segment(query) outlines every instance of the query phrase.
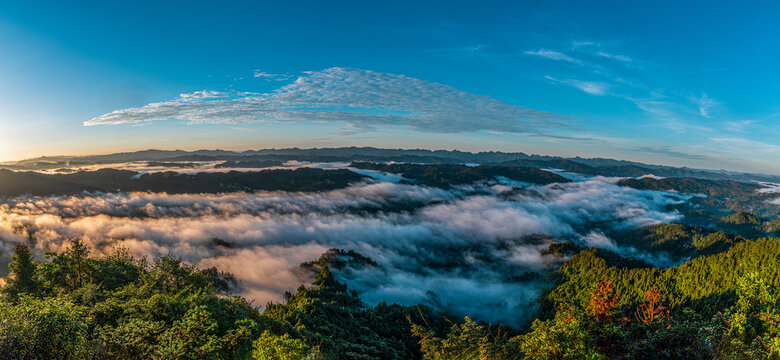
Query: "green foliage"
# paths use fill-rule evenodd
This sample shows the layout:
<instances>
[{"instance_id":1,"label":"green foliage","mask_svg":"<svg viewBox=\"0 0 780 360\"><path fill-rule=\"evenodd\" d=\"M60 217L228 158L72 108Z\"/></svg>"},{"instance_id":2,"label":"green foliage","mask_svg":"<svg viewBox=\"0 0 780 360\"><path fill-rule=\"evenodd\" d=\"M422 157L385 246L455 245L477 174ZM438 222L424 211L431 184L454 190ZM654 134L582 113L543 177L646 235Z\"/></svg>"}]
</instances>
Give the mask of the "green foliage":
<instances>
[{"instance_id":1,"label":"green foliage","mask_svg":"<svg viewBox=\"0 0 780 360\"><path fill-rule=\"evenodd\" d=\"M254 347L252 353L252 358L256 360L302 360L312 358L316 355L309 347L300 340L291 338L289 334L284 334L280 336L274 335L266 330L261 335L254 343Z\"/></svg>"},{"instance_id":2,"label":"green foliage","mask_svg":"<svg viewBox=\"0 0 780 360\"><path fill-rule=\"evenodd\" d=\"M419 325L413 325L411 331L419 340L424 359L431 360L447 360L452 359L475 360L503 360L522 359L518 337L511 338L501 333L501 327L497 328L494 334L489 328L477 323L467 316L463 324L453 324L444 338L437 337L435 331Z\"/></svg>"},{"instance_id":3,"label":"green foliage","mask_svg":"<svg viewBox=\"0 0 780 360\"><path fill-rule=\"evenodd\" d=\"M775 234L780 232L780 219L775 219L767 222L764 226L765 230L770 233L775 233Z\"/></svg>"},{"instance_id":4,"label":"green foliage","mask_svg":"<svg viewBox=\"0 0 780 360\"><path fill-rule=\"evenodd\" d=\"M232 358L238 355L239 349L235 349L235 345L242 343L246 344L250 339L252 330L257 324L249 320L237 322L235 327L222 336L219 336L219 324L205 305L197 305L187 311L183 318L174 322L172 326L163 333L160 339L159 356L166 359L215 359Z\"/></svg>"},{"instance_id":5,"label":"green foliage","mask_svg":"<svg viewBox=\"0 0 780 360\"><path fill-rule=\"evenodd\" d=\"M652 252L664 251L669 252L678 257L684 257L697 256L697 249L692 242L693 238L710 232L700 227L693 226L677 223L670 223L668 224L660 224L647 226L621 234L616 237L616 241L621 244Z\"/></svg>"},{"instance_id":6,"label":"green foliage","mask_svg":"<svg viewBox=\"0 0 780 360\"><path fill-rule=\"evenodd\" d=\"M133 259L125 249L118 249L109 255L97 258L89 257L89 251L80 240L74 239L66 252L47 254L48 263L35 263L27 247L18 247L11 266L12 273L2 291L6 296L0 302L0 360L6 353L11 358L76 358L201 359L286 358L349 359L420 359L419 345L411 332L411 321L432 323L439 332L444 328L444 319L426 307L407 307L382 303L375 307L367 307L331 273L328 264L339 266L355 263L371 266L374 262L353 252L333 250L324 254L321 260L307 265L320 270L311 289L302 287L284 304L268 304L264 314L244 299L227 293L231 277L214 269L199 269L173 256L157 257L150 262Z\"/></svg>"},{"instance_id":7,"label":"green foliage","mask_svg":"<svg viewBox=\"0 0 780 360\"><path fill-rule=\"evenodd\" d=\"M98 341L104 345L106 354L118 358L134 358L146 359L151 358L156 354L157 348L158 340L165 330L166 326L165 322L159 321L146 320L135 318L118 323L116 326L103 326L98 331L99 337Z\"/></svg>"},{"instance_id":8,"label":"green foliage","mask_svg":"<svg viewBox=\"0 0 780 360\"><path fill-rule=\"evenodd\" d=\"M117 358L222 359L248 356L254 340L271 321L261 315L257 309L241 297L225 296L229 278L215 269L198 269L182 262L180 258L165 256L157 258L150 264L145 261L136 261L122 248L109 255L98 258L89 258L89 250L76 238L66 252L47 254L49 262L37 264L29 256L29 249L20 246L11 265L12 276L2 290L8 300L0 301L3 325L0 342L0 348L13 348L21 354L44 354L39 358ZM33 285L23 286L23 281L32 270Z\"/></svg>"},{"instance_id":9,"label":"green foliage","mask_svg":"<svg viewBox=\"0 0 780 360\"><path fill-rule=\"evenodd\" d=\"M6 296L14 299L21 294L35 294L38 292L40 285L37 278L37 266L32 259L32 254L28 246L22 244L15 247L11 263L9 264L10 272L10 277L6 279L6 284L2 289L2 293Z\"/></svg>"},{"instance_id":10,"label":"green foliage","mask_svg":"<svg viewBox=\"0 0 780 360\"><path fill-rule=\"evenodd\" d=\"M725 251L735 244L742 241L747 240L740 236L736 236L723 232L716 232L705 235L694 235L692 243L698 249L700 253L707 254L713 254Z\"/></svg>"},{"instance_id":11,"label":"green foliage","mask_svg":"<svg viewBox=\"0 0 780 360\"><path fill-rule=\"evenodd\" d=\"M307 345L311 347L318 347L324 359L410 359L419 358L419 348L412 336L410 320L416 323L427 321L439 329L443 328L443 319L427 307L404 307L396 305L389 306L383 303L374 308L366 307L359 299L356 293L348 291L345 285L337 281L327 265L323 265L312 287L308 289L302 286L289 299L286 304L268 304L263 315L283 323L293 324Z\"/></svg>"},{"instance_id":12,"label":"green foliage","mask_svg":"<svg viewBox=\"0 0 780 360\"><path fill-rule=\"evenodd\" d=\"M302 286L283 303L269 303L263 313L245 299L227 294L231 277L214 269L199 269L173 256L161 256L150 262L133 259L123 248L98 258L89 257L89 250L76 238L66 252L47 254L48 262L36 263L28 247L17 246L0 302L0 359L110 359L117 358L164 359L427 359L432 360L595 359L780 359L780 311L777 292L780 282L780 238L765 238L754 241L672 224L642 230L638 236L657 239L659 244L684 242L687 235L691 244L701 251L721 246L724 250L713 255L703 255L673 268L639 266L612 253L591 249L581 251L562 266L556 286L545 295L545 310L524 334L510 328L481 324L468 317L455 324L428 307L380 304L369 308L330 271L331 267L376 266L374 262L354 252L331 249L318 260L301 266L318 272L311 287ZM577 248L563 244L549 251L572 252Z\"/></svg>"},{"instance_id":13,"label":"green foliage","mask_svg":"<svg viewBox=\"0 0 780 360\"><path fill-rule=\"evenodd\" d=\"M599 353L610 358L641 359L748 359L774 359L780 356L777 345L780 341L780 313L777 306L777 295L770 290L780 286L780 274L777 270L780 260L780 239L767 238L754 241L742 241L725 252L692 260L673 268L628 268L608 265L608 261L597 250L591 249L582 252L562 266L560 284L547 296L547 301L574 304L552 314L552 319L541 322L537 320L532 327L533 331L525 336L534 338L528 343L542 349L533 352L527 348L523 350L532 358L563 358L560 354L549 355L558 348L554 344L578 342L567 338L547 339L558 334L578 334L573 330L562 325L579 324L574 329L585 330ZM619 298L615 300L617 313L611 316L599 316L591 310L588 316L581 315L576 309L591 309L594 299L606 298L590 290L599 281L612 283ZM668 308L672 310L669 316L661 316L659 321L651 321L647 313ZM656 301L663 301L661 305L648 303L648 289L653 289ZM570 320L556 328L551 325L561 323L561 319Z\"/></svg>"},{"instance_id":14,"label":"green foliage","mask_svg":"<svg viewBox=\"0 0 780 360\"><path fill-rule=\"evenodd\" d=\"M763 221L762 219L748 212L740 211L733 214L727 216L722 219L722 222L730 224L739 225L760 225Z\"/></svg>"},{"instance_id":15,"label":"green foliage","mask_svg":"<svg viewBox=\"0 0 780 360\"><path fill-rule=\"evenodd\" d=\"M313 270L315 274L319 273L323 265L333 269L340 269L349 265L353 267L377 266L377 263L373 261L373 260L358 253L353 250L329 249L324 253L315 261L306 262L300 265L303 268Z\"/></svg>"},{"instance_id":16,"label":"green foliage","mask_svg":"<svg viewBox=\"0 0 780 360\"><path fill-rule=\"evenodd\" d=\"M756 273L749 273L738 282L737 293L739 299L733 307L715 317L714 336L718 338L716 359L738 359L742 358L761 359L780 359L780 314L777 304L777 300L770 288Z\"/></svg>"},{"instance_id":17,"label":"green foliage","mask_svg":"<svg viewBox=\"0 0 780 360\"><path fill-rule=\"evenodd\" d=\"M577 359L702 359L711 358L707 342L702 340L706 335L703 330L708 325L692 310L683 310L676 319L664 316L655 321L635 321L624 315L631 313L632 307L615 308L611 305L615 301L607 300L610 316L603 316L603 311L596 311L591 307L585 308L560 304L552 318L545 320L538 319L534 321L529 332L514 336L499 336L468 320L462 325L453 325L445 336L436 336L433 332L419 326L413 327L413 333L420 338L420 344L426 359L446 360L455 359L532 359L537 360ZM612 290L607 283L594 286L590 302L604 304L604 299L616 299L620 296Z\"/></svg>"},{"instance_id":18,"label":"green foliage","mask_svg":"<svg viewBox=\"0 0 780 360\"><path fill-rule=\"evenodd\" d=\"M87 308L62 298L51 298L39 299L28 296L22 295L16 304L0 300L0 358L19 359L85 359L94 358L97 353L97 347L95 343L90 341L89 317Z\"/></svg>"},{"instance_id":19,"label":"green foliage","mask_svg":"<svg viewBox=\"0 0 780 360\"><path fill-rule=\"evenodd\" d=\"M36 172L16 172L0 169L0 196L71 194L86 191L118 192L123 191L142 191L176 193L211 193L237 191L274 190L297 191L320 191L337 189L362 180L367 177L345 169L329 170L307 168L292 170L283 169L275 170L264 170L253 172L199 173L193 175L176 173L171 171L146 174L140 174L133 171L109 169L102 169L94 171L81 171L65 174L44 174Z\"/></svg>"},{"instance_id":20,"label":"green foliage","mask_svg":"<svg viewBox=\"0 0 780 360\"><path fill-rule=\"evenodd\" d=\"M523 353L530 359L559 359L563 360L586 359L598 359L600 355L595 349L595 340L590 334L586 326L589 320L584 312L570 307L560 306L553 319L544 321L536 319L531 326L531 331L520 338L520 346Z\"/></svg>"},{"instance_id":21,"label":"green foliage","mask_svg":"<svg viewBox=\"0 0 780 360\"><path fill-rule=\"evenodd\" d=\"M633 322L626 328L629 333L627 338L629 342L625 347L625 353L619 357L625 359L649 360L666 359L670 360L681 359L712 359L710 344L706 342L708 324L699 314L688 308L684 308L675 313L674 317L650 325L639 322Z\"/></svg>"},{"instance_id":22,"label":"green foliage","mask_svg":"<svg viewBox=\"0 0 780 360\"><path fill-rule=\"evenodd\" d=\"M85 278L89 276L87 263L89 254L89 250L80 238L75 238L68 250L68 254L70 255L70 260L68 263L67 273L71 283L72 288L76 289L81 287Z\"/></svg>"},{"instance_id":23,"label":"green foliage","mask_svg":"<svg viewBox=\"0 0 780 360\"><path fill-rule=\"evenodd\" d=\"M683 259L714 254L728 250L735 244L747 239L741 236L736 236L725 232L679 223L667 223L647 226L620 234L615 236L615 240L620 244L653 253L664 252L676 259ZM741 232L750 235L754 235L752 228Z\"/></svg>"},{"instance_id":24,"label":"green foliage","mask_svg":"<svg viewBox=\"0 0 780 360\"><path fill-rule=\"evenodd\" d=\"M774 270L780 268L780 238L765 238L754 241L744 241L735 245L726 252L697 258L675 267L666 269L652 268L628 268L609 265L602 252L594 249L584 250L562 266L558 285L546 297L545 301L550 304L563 303L571 303L585 308L589 300L589 291L593 284L602 281L613 282L617 291L622 295L618 306L635 305L644 300L644 291L656 287L665 299L669 299L669 305L672 310L687 306L709 318L719 311L730 306L736 301L735 292L740 278L749 272L757 272L761 278L774 288L780 287L780 272Z\"/></svg>"},{"instance_id":25,"label":"green foliage","mask_svg":"<svg viewBox=\"0 0 780 360\"><path fill-rule=\"evenodd\" d=\"M765 216L777 214L777 207L770 204L766 201L774 198L776 194L759 193L760 185L753 183L728 180L715 180L686 177L672 177L657 179L647 177L640 179L623 179L617 184L645 190L675 191L684 194L697 195L706 195L703 197L697 196L689 200L690 204L701 207L712 213L726 214L736 212L748 212ZM708 219L716 221L721 219L717 217ZM751 221L746 216L745 221Z\"/></svg>"}]
</instances>

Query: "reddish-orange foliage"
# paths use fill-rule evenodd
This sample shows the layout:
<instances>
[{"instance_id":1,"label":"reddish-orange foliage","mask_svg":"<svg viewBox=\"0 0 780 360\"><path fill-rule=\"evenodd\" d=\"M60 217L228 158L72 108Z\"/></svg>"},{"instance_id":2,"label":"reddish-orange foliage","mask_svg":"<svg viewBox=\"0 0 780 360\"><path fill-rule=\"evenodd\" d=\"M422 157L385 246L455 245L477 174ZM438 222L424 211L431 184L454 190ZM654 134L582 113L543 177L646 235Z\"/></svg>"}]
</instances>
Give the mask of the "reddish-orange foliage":
<instances>
[{"instance_id":1,"label":"reddish-orange foliage","mask_svg":"<svg viewBox=\"0 0 780 360\"><path fill-rule=\"evenodd\" d=\"M595 290L590 292L591 298L588 309L598 322L611 322L619 301L619 295L615 289L613 282L598 282Z\"/></svg>"},{"instance_id":2,"label":"reddish-orange foliage","mask_svg":"<svg viewBox=\"0 0 780 360\"><path fill-rule=\"evenodd\" d=\"M668 315L668 310L663 303L663 298L661 292L654 288L644 292L645 301L639 305L636 311L635 316L637 320L645 324L651 324L657 321L665 319Z\"/></svg>"},{"instance_id":3,"label":"reddish-orange foliage","mask_svg":"<svg viewBox=\"0 0 780 360\"><path fill-rule=\"evenodd\" d=\"M564 304L561 304L557 305L557 310L561 313L565 314L566 315L565 322L570 322L574 320L574 317L572 313L573 308L570 306Z\"/></svg>"}]
</instances>

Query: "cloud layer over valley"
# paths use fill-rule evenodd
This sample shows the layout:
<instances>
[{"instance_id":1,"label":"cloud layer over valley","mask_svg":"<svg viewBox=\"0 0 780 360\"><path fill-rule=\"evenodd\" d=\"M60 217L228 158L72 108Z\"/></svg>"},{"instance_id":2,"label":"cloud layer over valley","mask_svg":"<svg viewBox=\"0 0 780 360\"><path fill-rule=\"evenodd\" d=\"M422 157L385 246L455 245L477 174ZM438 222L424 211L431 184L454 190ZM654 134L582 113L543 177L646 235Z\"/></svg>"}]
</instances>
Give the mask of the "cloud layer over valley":
<instances>
[{"instance_id":1,"label":"cloud layer over valley","mask_svg":"<svg viewBox=\"0 0 780 360\"><path fill-rule=\"evenodd\" d=\"M477 184L448 190L387 182L367 182L328 192L310 193L275 192L175 195L152 193L86 194L78 196L13 198L0 205L0 244L4 263L14 243L30 242L39 256L44 252L65 250L68 237L82 237L98 255L122 245L137 257L171 253L201 267L215 266L238 277L238 291L259 304L282 300L282 294L311 281L311 274L298 267L300 263L316 259L329 248L352 249L374 260L378 265L348 267L336 272L369 303L384 301L408 304L424 303L461 315L467 314L488 321L520 324L532 315L536 299L548 284L547 276L565 258L542 253L554 242L571 241L579 245L626 252L609 239L610 232L678 219L680 215L665 208L683 200L668 193L636 190L598 179L536 187L505 183Z\"/></svg>"}]
</instances>

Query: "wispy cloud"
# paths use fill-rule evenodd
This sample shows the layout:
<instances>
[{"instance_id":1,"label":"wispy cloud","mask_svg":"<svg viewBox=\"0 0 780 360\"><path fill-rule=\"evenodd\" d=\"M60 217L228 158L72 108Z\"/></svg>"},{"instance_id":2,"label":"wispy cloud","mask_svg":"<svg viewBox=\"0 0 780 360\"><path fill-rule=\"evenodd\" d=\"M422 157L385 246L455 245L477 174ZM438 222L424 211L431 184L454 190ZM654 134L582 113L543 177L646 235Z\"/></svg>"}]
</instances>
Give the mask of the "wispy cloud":
<instances>
[{"instance_id":1,"label":"wispy cloud","mask_svg":"<svg viewBox=\"0 0 780 360\"><path fill-rule=\"evenodd\" d=\"M744 132L746 128L756 123L756 120L740 120L738 121L727 121L725 124L725 129L730 132L736 132L740 133Z\"/></svg>"},{"instance_id":2,"label":"wispy cloud","mask_svg":"<svg viewBox=\"0 0 780 360\"><path fill-rule=\"evenodd\" d=\"M287 73L280 74L270 73L264 72L260 70L254 70L253 75L256 78L260 78L264 79L268 81L287 81L295 77L291 74Z\"/></svg>"},{"instance_id":3,"label":"wispy cloud","mask_svg":"<svg viewBox=\"0 0 780 360\"><path fill-rule=\"evenodd\" d=\"M666 128L678 133L682 134L693 133L700 135L703 133L714 133L716 130L710 127L695 124L688 121L682 120L678 118L670 117L666 118L662 118L660 123Z\"/></svg>"},{"instance_id":4,"label":"wispy cloud","mask_svg":"<svg viewBox=\"0 0 780 360\"><path fill-rule=\"evenodd\" d=\"M607 94L609 86L608 84L600 82L584 81L577 80L571 79L559 79L546 75L545 78L554 82L565 84L572 86L592 95L601 96Z\"/></svg>"},{"instance_id":5,"label":"wispy cloud","mask_svg":"<svg viewBox=\"0 0 780 360\"><path fill-rule=\"evenodd\" d=\"M570 80L569 84L587 93L594 95L605 95L608 87L605 83L585 81Z\"/></svg>"},{"instance_id":6,"label":"wispy cloud","mask_svg":"<svg viewBox=\"0 0 780 360\"><path fill-rule=\"evenodd\" d=\"M649 93L646 97L635 97L623 95L616 95L632 102L641 110L652 115L653 125L660 125L667 129L679 134L683 134L694 133L700 135L703 133L712 133L716 132L715 127L707 126L698 123L698 112L691 108L690 104L685 97L667 95L664 91L654 90Z\"/></svg>"},{"instance_id":7,"label":"wispy cloud","mask_svg":"<svg viewBox=\"0 0 780 360\"><path fill-rule=\"evenodd\" d=\"M780 154L780 145L766 143L761 141L753 140L744 138L730 137L714 137L710 139L723 148L723 150L731 151L739 153L747 153L756 156L770 156L776 159Z\"/></svg>"},{"instance_id":8,"label":"wispy cloud","mask_svg":"<svg viewBox=\"0 0 780 360\"><path fill-rule=\"evenodd\" d=\"M172 101L152 103L142 107L117 110L84 122L85 126L128 124L174 119L186 120L192 123L296 123L305 122L342 124L357 130L371 130L377 127L402 126L415 131L443 133L469 132L483 130L513 133L543 133L558 127L568 127L569 117L513 105L484 96L472 94L452 87L406 76L349 68L331 68L321 71L307 72L292 83L269 93L249 93L204 91L182 95Z\"/></svg>"},{"instance_id":9,"label":"wispy cloud","mask_svg":"<svg viewBox=\"0 0 780 360\"><path fill-rule=\"evenodd\" d=\"M620 61L625 62L632 62L632 60L630 57L623 55L619 55L611 54L603 52L597 52L596 54L599 56L606 58Z\"/></svg>"},{"instance_id":10,"label":"wispy cloud","mask_svg":"<svg viewBox=\"0 0 780 360\"><path fill-rule=\"evenodd\" d=\"M665 88L655 79L648 79L645 66L639 67L634 63L647 63L640 59L636 59L620 53L625 50L621 41L588 41L571 41L571 50L579 54L589 54L582 61L560 52L543 48L535 51L525 51L529 54L559 60L575 61L582 66L575 68L562 66L560 71L565 71L566 76L544 76L549 80L557 83L569 85L589 94L599 96L612 96L632 102L641 110L651 115L650 121L655 125L660 125L677 133L717 133L719 127L712 124L701 124L701 118L710 119L720 104L704 92L697 96L683 90ZM588 61L593 57L598 57L614 61ZM740 128L740 123L729 124L733 128Z\"/></svg>"},{"instance_id":11,"label":"wispy cloud","mask_svg":"<svg viewBox=\"0 0 780 360\"><path fill-rule=\"evenodd\" d=\"M716 102L706 94L703 94L697 101L700 115L706 118L710 118L710 109L717 104Z\"/></svg>"},{"instance_id":12,"label":"wispy cloud","mask_svg":"<svg viewBox=\"0 0 780 360\"><path fill-rule=\"evenodd\" d=\"M584 41L573 41L572 44L572 49L575 49L581 47L587 46L591 46L598 45L598 43L594 41L591 41L588 40Z\"/></svg>"},{"instance_id":13,"label":"wispy cloud","mask_svg":"<svg viewBox=\"0 0 780 360\"><path fill-rule=\"evenodd\" d=\"M581 64L581 61L573 58L563 53L557 51L545 49L540 49L536 50L530 50L523 52L528 55L543 57L554 60L566 61L567 62Z\"/></svg>"}]
</instances>

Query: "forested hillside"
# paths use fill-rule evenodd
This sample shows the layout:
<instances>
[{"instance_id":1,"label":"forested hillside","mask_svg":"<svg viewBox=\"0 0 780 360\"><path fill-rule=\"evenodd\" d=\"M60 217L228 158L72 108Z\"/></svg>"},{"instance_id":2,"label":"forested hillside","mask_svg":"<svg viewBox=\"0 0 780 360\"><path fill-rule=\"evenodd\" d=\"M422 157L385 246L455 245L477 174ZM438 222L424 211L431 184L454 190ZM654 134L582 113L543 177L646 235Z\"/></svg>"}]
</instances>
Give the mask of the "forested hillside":
<instances>
[{"instance_id":1,"label":"forested hillside","mask_svg":"<svg viewBox=\"0 0 780 360\"><path fill-rule=\"evenodd\" d=\"M301 265L303 269L317 273L312 285L301 285L296 292L287 294L285 302L268 304L263 309L229 293L233 278L215 268L197 269L170 255L148 260L131 258L121 247L109 256L92 257L80 239L74 239L67 251L49 254L45 262L35 262L27 245L16 246L0 302L0 359L104 359L115 358L200 359L610 359L775 359L780 357L780 313L777 290L780 286L780 238L765 238L754 241L743 240L725 252L701 257L669 269L632 266L607 252L585 249L563 265L556 286L544 297L542 311L529 329L516 329L455 318L425 306L378 305L373 308L362 303L358 294L337 280L330 268L344 266L341 255L358 262L372 262L357 253L331 250L318 260Z\"/></svg>"},{"instance_id":2,"label":"forested hillside","mask_svg":"<svg viewBox=\"0 0 780 360\"><path fill-rule=\"evenodd\" d=\"M237 191L274 190L303 191L318 191L342 188L352 183L365 179L366 177L347 170L327 170L308 168L301 168L293 170L282 169L278 170L265 170L254 172L239 172L183 174L171 171L146 174L126 170L104 169L93 171L83 171L66 174L44 174L33 172L17 172L0 169L0 197L24 195L77 194L85 191L90 192L150 191L176 193L211 193Z\"/></svg>"},{"instance_id":3,"label":"forested hillside","mask_svg":"<svg viewBox=\"0 0 780 360\"><path fill-rule=\"evenodd\" d=\"M383 304L367 308L355 294L335 279L324 260L309 264L308 268L318 268L315 281L307 287L302 286L283 304L270 304L262 310L240 297L228 295L232 277L215 269L197 269L172 256L162 256L149 261L133 259L121 248L108 256L92 258L80 240L76 239L67 251L49 255L45 263L32 261L30 249L23 245L16 246L10 276L3 287L0 305L0 359L103 359L126 358L191 359L365 359L369 358L396 359L420 358L419 347L411 332L411 323L426 323L440 330L446 327L445 319L428 307L420 306L407 307Z\"/></svg>"}]
</instances>

